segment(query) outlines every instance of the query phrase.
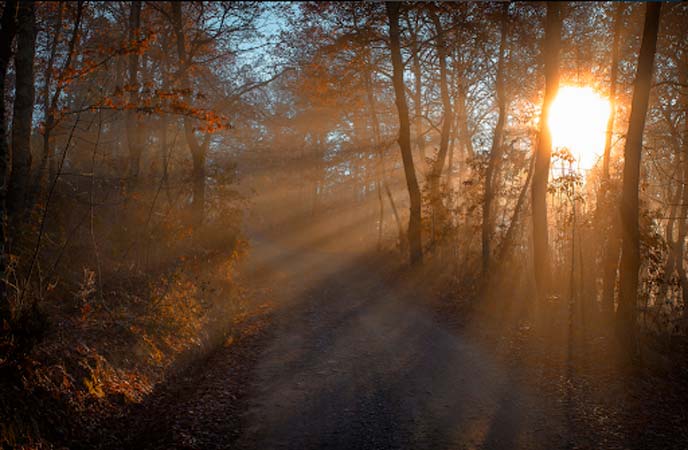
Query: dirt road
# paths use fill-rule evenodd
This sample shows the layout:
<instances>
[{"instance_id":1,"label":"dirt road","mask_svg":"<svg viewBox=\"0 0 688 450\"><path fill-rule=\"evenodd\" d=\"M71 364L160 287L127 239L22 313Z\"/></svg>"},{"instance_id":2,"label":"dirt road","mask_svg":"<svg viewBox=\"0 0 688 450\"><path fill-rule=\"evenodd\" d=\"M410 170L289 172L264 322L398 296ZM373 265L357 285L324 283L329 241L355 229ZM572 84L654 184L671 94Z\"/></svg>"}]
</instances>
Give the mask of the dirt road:
<instances>
[{"instance_id":1,"label":"dirt road","mask_svg":"<svg viewBox=\"0 0 688 450\"><path fill-rule=\"evenodd\" d=\"M291 284L290 301L277 318L274 335L258 361L243 422L243 433L235 446L244 449L545 449L566 448L563 410L555 405L544 404L535 393L518 384L509 372L476 345L444 328L424 309L413 305L415 290L386 280L374 262L363 258L347 260L339 255L312 252L305 260L303 253L286 276Z\"/></svg>"},{"instance_id":2,"label":"dirt road","mask_svg":"<svg viewBox=\"0 0 688 450\"><path fill-rule=\"evenodd\" d=\"M241 449L247 450L294 449L542 449L575 448L566 442L564 407L543 401L477 344L447 329L417 303L418 290L385 275L383 261L340 252L323 252L256 241L247 271L259 283L271 284L277 308L269 336L238 351L243 354L237 363L237 348L221 349L156 407L160 418L127 444L130 448Z\"/></svg>"}]
</instances>

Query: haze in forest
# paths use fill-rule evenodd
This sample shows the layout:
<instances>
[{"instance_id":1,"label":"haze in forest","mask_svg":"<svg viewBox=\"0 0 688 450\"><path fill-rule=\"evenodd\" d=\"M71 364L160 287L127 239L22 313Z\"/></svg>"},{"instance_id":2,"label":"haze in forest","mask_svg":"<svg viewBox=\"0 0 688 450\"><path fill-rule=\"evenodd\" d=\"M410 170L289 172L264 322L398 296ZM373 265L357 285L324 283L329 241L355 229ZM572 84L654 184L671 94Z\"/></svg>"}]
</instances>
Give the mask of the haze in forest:
<instances>
[{"instance_id":1,"label":"haze in forest","mask_svg":"<svg viewBox=\"0 0 688 450\"><path fill-rule=\"evenodd\" d=\"M39 2L14 0L0 4L0 445L4 448L382 448L543 448L688 448L688 358L688 276L685 269L688 208L688 5L678 2Z\"/></svg>"}]
</instances>

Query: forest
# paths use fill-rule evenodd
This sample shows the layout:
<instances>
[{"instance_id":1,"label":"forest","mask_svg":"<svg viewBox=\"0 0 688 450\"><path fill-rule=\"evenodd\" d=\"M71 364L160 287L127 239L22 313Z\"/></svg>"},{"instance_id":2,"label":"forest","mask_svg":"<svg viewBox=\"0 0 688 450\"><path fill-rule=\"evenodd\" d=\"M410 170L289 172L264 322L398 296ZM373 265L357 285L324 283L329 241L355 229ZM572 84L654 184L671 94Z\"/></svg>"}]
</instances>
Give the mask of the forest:
<instances>
[{"instance_id":1,"label":"forest","mask_svg":"<svg viewBox=\"0 0 688 450\"><path fill-rule=\"evenodd\" d=\"M483 2L5 1L0 8L0 449L687 449L688 443L688 4L683 2Z\"/></svg>"}]
</instances>

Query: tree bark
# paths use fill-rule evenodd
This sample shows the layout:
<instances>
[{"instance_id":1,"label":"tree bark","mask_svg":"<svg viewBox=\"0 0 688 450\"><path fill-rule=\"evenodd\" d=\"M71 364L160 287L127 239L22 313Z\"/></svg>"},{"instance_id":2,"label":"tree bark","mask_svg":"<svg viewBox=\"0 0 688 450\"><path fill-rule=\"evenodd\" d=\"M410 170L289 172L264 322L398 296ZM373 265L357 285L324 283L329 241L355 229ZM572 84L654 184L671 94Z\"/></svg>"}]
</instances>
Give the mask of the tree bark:
<instances>
[{"instance_id":1,"label":"tree bark","mask_svg":"<svg viewBox=\"0 0 688 450\"><path fill-rule=\"evenodd\" d=\"M418 37L416 29L412 25L408 14L406 20L411 36L409 47L411 54L411 68L414 78L413 105L414 109L414 118L415 140L419 158L418 167L419 171L423 174L426 167L425 138L423 131L422 104L422 74L420 61L418 53L418 46L417 41Z\"/></svg>"},{"instance_id":2,"label":"tree bark","mask_svg":"<svg viewBox=\"0 0 688 450\"><path fill-rule=\"evenodd\" d=\"M548 2L547 7L547 12L544 41L545 89L544 101L540 118L539 134L531 192L532 201L534 274L538 298L542 299L549 288L550 276L550 270L547 213L547 191L551 153L551 136L548 124L549 110L559 86L559 73L558 68L562 21L561 5L556 2Z\"/></svg>"},{"instance_id":3,"label":"tree bark","mask_svg":"<svg viewBox=\"0 0 688 450\"><path fill-rule=\"evenodd\" d=\"M405 175L410 201L410 211L408 231L409 254L411 265L422 264L421 223L421 198L412 155L410 137L410 127L403 75L404 68L401 56L400 44L399 13L400 4L395 2L386 2L386 9L389 22L389 37L393 71L393 83L395 94L395 100L399 117L399 136L398 140L401 152Z\"/></svg>"},{"instance_id":4,"label":"tree bark","mask_svg":"<svg viewBox=\"0 0 688 450\"><path fill-rule=\"evenodd\" d=\"M508 27L508 3L504 3L501 19L501 33L495 85L498 108L498 117L493 138L488 164L485 176L485 187L483 203L482 238L482 269L483 277L487 276L490 267L491 253L491 237L493 227L491 213L494 187L500 168L503 150L503 134L506 117L506 110L507 104L504 86L505 82L504 65Z\"/></svg>"},{"instance_id":5,"label":"tree bark","mask_svg":"<svg viewBox=\"0 0 688 450\"><path fill-rule=\"evenodd\" d=\"M678 230L678 238L676 244L676 251L675 262L677 269L681 288L683 308L683 317L688 320L688 277L686 273L684 262L685 244L688 222L688 93L685 89L681 91L681 103L684 108L682 146L681 148L683 157L682 161L683 177L681 205L680 219ZM684 86L688 85L688 55L684 54L680 64L679 83Z\"/></svg>"},{"instance_id":6,"label":"tree bark","mask_svg":"<svg viewBox=\"0 0 688 450\"><path fill-rule=\"evenodd\" d=\"M637 294L639 278L640 258L639 195L640 168L643 134L651 84L659 23L661 3L647 3L642 41L639 55L627 136L624 151L623 187L621 205L622 239L622 248L620 268L620 290L619 307L617 311L617 328L621 339L634 349L637 308Z\"/></svg>"},{"instance_id":7,"label":"tree bark","mask_svg":"<svg viewBox=\"0 0 688 450\"><path fill-rule=\"evenodd\" d=\"M614 310L614 295L620 248L620 237L618 231L618 220L614 211L611 217L605 216L603 212L607 209L607 200L610 182L610 175L609 171L615 115L616 97L616 86L618 74L619 46L619 40L623 24L622 17L625 6L618 2L615 6L614 25L614 33L612 47L612 56L609 91L610 113L606 129L602 177L597 198L598 236L606 236L607 245L603 246L603 260L602 264L603 280L601 303L602 311L611 314Z\"/></svg>"},{"instance_id":8,"label":"tree bark","mask_svg":"<svg viewBox=\"0 0 688 450\"><path fill-rule=\"evenodd\" d=\"M7 122L5 112L5 89L7 69L10 61L12 50L12 42L16 33L16 22L17 2L9 0L5 4L0 22L0 178L0 277L0 326L4 329L3 320L11 321L11 310L7 288L7 269L8 265L7 242L8 237L6 204L9 182L12 175L12 159L7 137Z\"/></svg>"},{"instance_id":9,"label":"tree bark","mask_svg":"<svg viewBox=\"0 0 688 450\"><path fill-rule=\"evenodd\" d=\"M130 190L135 189L138 181L140 169L140 161L143 149L143 145L141 133L141 126L136 109L139 102L139 84L138 80L139 64L139 57L138 52L134 51L128 55L128 81L130 93L129 98L130 108L127 112L126 121L127 140L129 152L129 167L128 171L129 185ZM140 28L141 2L131 2L130 10L129 23L128 38L130 42L139 39Z\"/></svg>"},{"instance_id":10,"label":"tree bark","mask_svg":"<svg viewBox=\"0 0 688 450\"><path fill-rule=\"evenodd\" d=\"M15 56L15 71L16 75L15 88L15 96L12 133L12 175L9 180L8 205L8 214L15 218L20 217L27 204L27 189L29 185L31 162L31 141L34 99L34 76L33 67L34 63L36 30L35 29L35 9L34 2L21 2L18 7L17 24L17 52Z\"/></svg>"},{"instance_id":11,"label":"tree bark","mask_svg":"<svg viewBox=\"0 0 688 450\"><path fill-rule=\"evenodd\" d=\"M443 117L440 135L440 144L437 156L434 162L429 175L430 199L433 218L433 228L432 233L433 245L436 240L436 227L437 219L442 213L442 204L440 192L440 181L448 151L449 140L453 118L453 114L450 96L448 87L447 64L447 53L444 33L438 16L433 8L429 8L429 14L434 26L437 37L436 38L437 52L439 61L440 73L440 89L442 101Z\"/></svg>"},{"instance_id":12,"label":"tree bark","mask_svg":"<svg viewBox=\"0 0 688 450\"><path fill-rule=\"evenodd\" d=\"M383 184L394 216L398 231L399 248L403 255L404 251L405 252L407 241L404 236L403 227L401 220L398 213L394 199L389 186L386 181Z\"/></svg>"},{"instance_id":13,"label":"tree bark","mask_svg":"<svg viewBox=\"0 0 688 450\"><path fill-rule=\"evenodd\" d=\"M528 188L531 182L534 168L534 155L530 162L525 182L519 194L512 216L509 226L500 244L497 261L502 264L506 261L510 254L515 233L521 212L526 201Z\"/></svg>"},{"instance_id":14,"label":"tree bark","mask_svg":"<svg viewBox=\"0 0 688 450\"><path fill-rule=\"evenodd\" d=\"M376 99L373 87L372 72L370 64L370 53L367 51L365 65L366 63L365 81L364 79L367 100L369 107L370 118L373 134L373 142L374 150L377 154L376 175L376 188L378 200L378 235L377 244L378 252L382 247L382 238L384 223L384 206L382 189L382 185L385 183L384 178L384 154L381 141L379 119L377 114Z\"/></svg>"},{"instance_id":15,"label":"tree bark","mask_svg":"<svg viewBox=\"0 0 688 450\"><path fill-rule=\"evenodd\" d=\"M198 226L202 224L204 219L205 189L206 182L205 169L207 150L209 146L210 138L210 134L206 133L203 141L199 143L194 131L191 117L184 116L184 129L186 141L191 153L193 166L192 171L192 186L193 192L192 209L193 225ZM189 64L186 53L184 32L182 19L181 2L170 2L172 7L172 15L177 41L177 51L179 62L179 77L184 91L186 91L185 98L188 102L190 99L190 84L186 70Z\"/></svg>"}]
</instances>

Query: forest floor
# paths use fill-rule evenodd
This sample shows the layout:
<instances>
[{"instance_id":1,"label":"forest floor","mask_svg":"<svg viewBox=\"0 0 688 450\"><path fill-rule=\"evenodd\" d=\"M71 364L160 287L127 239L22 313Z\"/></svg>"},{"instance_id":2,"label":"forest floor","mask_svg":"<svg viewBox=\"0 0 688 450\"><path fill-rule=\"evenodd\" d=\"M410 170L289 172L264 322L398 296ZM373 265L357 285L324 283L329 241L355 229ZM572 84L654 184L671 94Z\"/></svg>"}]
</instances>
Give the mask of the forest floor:
<instances>
[{"instance_id":1,"label":"forest floor","mask_svg":"<svg viewBox=\"0 0 688 450\"><path fill-rule=\"evenodd\" d=\"M567 347L565 318L560 310L552 314L549 334L540 332L527 320L477 310L471 292L431 283L436 270L429 267L414 273L398 265L398 255L362 252L344 243L328 248L307 235L298 240L253 235L248 258L240 268L238 282L246 292L246 311L252 311L222 344L167 375L140 403L128 403L114 415L95 418L89 430L67 443L69 448L142 449L469 449L688 449L688 421L685 380L619 367L604 335Z\"/></svg>"},{"instance_id":2,"label":"forest floor","mask_svg":"<svg viewBox=\"0 0 688 450\"><path fill-rule=\"evenodd\" d=\"M257 331L218 349L200 365L170 381L133 412L112 447L207 449L566 449L687 448L688 426L682 411L671 411L663 392L646 380L644 389L632 376L604 369L580 371L581 361L573 365L521 323L508 333L485 321L480 327L469 326L458 311L449 311L437 302L424 300L431 292L402 270L391 268L387 257L282 246L270 241L255 242L248 271L253 281L281 287L273 292L275 310Z\"/></svg>"}]
</instances>

